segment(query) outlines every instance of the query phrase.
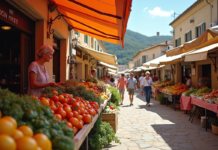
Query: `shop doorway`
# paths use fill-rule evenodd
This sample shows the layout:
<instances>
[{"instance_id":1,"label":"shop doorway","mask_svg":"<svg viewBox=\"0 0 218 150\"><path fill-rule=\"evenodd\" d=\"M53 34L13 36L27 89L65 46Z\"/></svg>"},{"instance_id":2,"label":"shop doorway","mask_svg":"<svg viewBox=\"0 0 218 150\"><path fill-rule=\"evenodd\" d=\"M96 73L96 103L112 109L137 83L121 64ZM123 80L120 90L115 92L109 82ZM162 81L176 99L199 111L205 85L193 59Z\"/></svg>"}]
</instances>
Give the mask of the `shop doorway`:
<instances>
[{"instance_id":1,"label":"shop doorway","mask_svg":"<svg viewBox=\"0 0 218 150\"><path fill-rule=\"evenodd\" d=\"M190 76L191 78L190 73L191 75L191 66L189 65L185 65L183 66L182 67L182 83L186 84L185 76L186 78L186 76Z\"/></svg>"},{"instance_id":2,"label":"shop doorway","mask_svg":"<svg viewBox=\"0 0 218 150\"><path fill-rule=\"evenodd\" d=\"M211 64L206 64L208 65L203 65L201 66L202 70L201 68L202 72L201 70L202 74L201 72L202 78L204 81L206 86L210 88L211 88Z\"/></svg>"},{"instance_id":3,"label":"shop doorway","mask_svg":"<svg viewBox=\"0 0 218 150\"><path fill-rule=\"evenodd\" d=\"M7 26L11 28L9 30L5 30L1 28L0 29L0 69L1 67L0 76L0 87L2 88L6 88L13 92L17 94L27 94L28 86L28 68L32 61L34 61L34 57L33 57L35 53L32 47L32 37L29 35L24 33L19 29L6 23L6 22L0 20L0 27L5 26Z\"/></svg>"},{"instance_id":4,"label":"shop doorway","mask_svg":"<svg viewBox=\"0 0 218 150\"><path fill-rule=\"evenodd\" d=\"M89 65L85 64L85 79L87 79L88 71L88 66Z\"/></svg>"},{"instance_id":5,"label":"shop doorway","mask_svg":"<svg viewBox=\"0 0 218 150\"><path fill-rule=\"evenodd\" d=\"M53 38L53 48L55 51L53 55L53 75L56 83L60 82L60 40L58 38L54 37Z\"/></svg>"}]
</instances>

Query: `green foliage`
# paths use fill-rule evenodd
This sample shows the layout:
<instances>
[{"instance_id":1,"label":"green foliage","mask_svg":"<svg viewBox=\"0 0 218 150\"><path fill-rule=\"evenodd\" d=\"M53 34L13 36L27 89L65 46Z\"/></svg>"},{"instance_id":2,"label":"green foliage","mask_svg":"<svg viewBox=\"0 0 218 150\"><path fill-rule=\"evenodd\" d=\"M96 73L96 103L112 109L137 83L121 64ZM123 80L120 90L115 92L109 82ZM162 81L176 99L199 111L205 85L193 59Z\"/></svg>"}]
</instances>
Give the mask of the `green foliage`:
<instances>
[{"instance_id":1,"label":"green foliage","mask_svg":"<svg viewBox=\"0 0 218 150\"><path fill-rule=\"evenodd\" d=\"M92 150L99 150L101 149L113 141L114 141L121 144L119 139L115 135L113 128L111 127L109 123L103 122L101 121L101 117L99 117L90 133L89 133L88 137L89 135L88 141L89 139L89 148Z\"/></svg>"},{"instance_id":2,"label":"green foliage","mask_svg":"<svg viewBox=\"0 0 218 150\"><path fill-rule=\"evenodd\" d=\"M213 117L208 120L212 123L211 124L218 127L218 118L217 117Z\"/></svg>"},{"instance_id":3,"label":"green foliage","mask_svg":"<svg viewBox=\"0 0 218 150\"><path fill-rule=\"evenodd\" d=\"M109 103L108 101L107 106L111 106L115 108L114 109L120 110L118 106L111 102Z\"/></svg>"},{"instance_id":4,"label":"green foliage","mask_svg":"<svg viewBox=\"0 0 218 150\"><path fill-rule=\"evenodd\" d=\"M117 107L121 101L121 97L118 91L115 87L109 87L109 89L112 95L111 96L111 102L115 104Z\"/></svg>"},{"instance_id":5,"label":"green foliage","mask_svg":"<svg viewBox=\"0 0 218 150\"><path fill-rule=\"evenodd\" d=\"M157 99L160 103L161 104L166 104L165 99L164 101L163 93L157 95Z\"/></svg>"},{"instance_id":6,"label":"green foliage","mask_svg":"<svg viewBox=\"0 0 218 150\"><path fill-rule=\"evenodd\" d=\"M90 82L98 84L99 82L97 78L93 77L90 77L86 79L86 82Z\"/></svg>"},{"instance_id":7,"label":"green foliage","mask_svg":"<svg viewBox=\"0 0 218 150\"><path fill-rule=\"evenodd\" d=\"M155 36L149 37L136 32L130 31L132 30L127 30L125 35L124 46L125 46L123 50L121 46L117 44L107 43L109 42L104 42L105 45L109 53L117 56L119 65L127 65L129 61L132 61L133 56L136 55L137 52L143 49L150 47L151 44L157 44L162 43L166 41L173 40L172 36Z\"/></svg>"}]
</instances>

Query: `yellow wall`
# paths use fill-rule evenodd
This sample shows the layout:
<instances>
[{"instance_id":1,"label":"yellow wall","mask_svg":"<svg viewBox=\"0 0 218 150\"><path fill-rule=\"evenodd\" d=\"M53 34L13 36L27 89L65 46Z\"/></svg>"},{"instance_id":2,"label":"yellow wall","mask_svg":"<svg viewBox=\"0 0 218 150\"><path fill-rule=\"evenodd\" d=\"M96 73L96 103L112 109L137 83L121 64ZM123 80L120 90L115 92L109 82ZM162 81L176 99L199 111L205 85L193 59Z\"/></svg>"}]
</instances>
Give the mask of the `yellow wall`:
<instances>
[{"instance_id":1,"label":"yellow wall","mask_svg":"<svg viewBox=\"0 0 218 150\"><path fill-rule=\"evenodd\" d=\"M185 42L185 33L189 31L190 29L192 32L192 39L195 39L195 27L204 22L206 23L206 29L210 28L211 18L211 12L210 5L207 4L205 0L202 2L194 8L187 13L174 23L171 25L174 29L174 34L173 38L174 40L180 37L181 37L181 44L184 44ZM212 22L217 22L217 0L209 0L209 2L213 5L212 14ZM192 19L194 19L194 23L190 23L191 18ZM175 41L174 43L174 48L175 46ZM180 30L181 28L181 32Z\"/></svg>"},{"instance_id":2,"label":"yellow wall","mask_svg":"<svg viewBox=\"0 0 218 150\"><path fill-rule=\"evenodd\" d=\"M142 56L146 55L146 62L153 60L153 54L155 54L155 58L157 58L164 54L163 51L166 51L166 47L168 46L159 46L152 48L141 52L135 57L133 59L134 63L138 61L140 58L140 65L142 65Z\"/></svg>"},{"instance_id":3,"label":"yellow wall","mask_svg":"<svg viewBox=\"0 0 218 150\"><path fill-rule=\"evenodd\" d=\"M45 44L52 46L53 44L53 35L50 36L50 40L47 36L47 30L48 8L48 1L44 0L39 0L35 1L29 0L25 0L28 4L30 9L38 15L38 17L42 17L40 18L42 19L36 22L35 31L35 50L36 50L41 46ZM59 40L60 38L60 81L63 82L69 79L69 64L67 64L67 58L69 55L69 45L70 31L68 31L68 23L62 18L59 20L55 20L52 25L51 29L54 29L54 34ZM53 66L53 60L49 61L51 62L45 64L47 68L50 79L50 81L52 81L53 71L53 67L57 67L58 66ZM50 18L54 19L58 14L57 10L53 11L55 12L49 13L49 18Z\"/></svg>"}]
</instances>

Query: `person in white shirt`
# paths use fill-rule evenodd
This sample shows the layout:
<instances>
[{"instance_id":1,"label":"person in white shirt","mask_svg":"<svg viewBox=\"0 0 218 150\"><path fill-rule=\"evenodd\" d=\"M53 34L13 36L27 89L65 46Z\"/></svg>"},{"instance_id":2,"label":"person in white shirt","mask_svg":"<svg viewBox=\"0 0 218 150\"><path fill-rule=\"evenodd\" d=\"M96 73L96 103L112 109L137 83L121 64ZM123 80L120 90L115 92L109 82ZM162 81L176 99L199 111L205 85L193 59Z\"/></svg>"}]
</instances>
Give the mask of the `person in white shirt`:
<instances>
[{"instance_id":1,"label":"person in white shirt","mask_svg":"<svg viewBox=\"0 0 218 150\"><path fill-rule=\"evenodd\" d=\"M192 86L192 82L189 75L186 75L185 79L186 81L186 83L190 89Z\"/></svg>"},{"instance_id":2,"label":"person in white shirt","mask_svg":"<svg viewBox=\"0 0 218 150\"><path fill-rule=\"evenodd\" d=\"M151 85L154 85L151 77L150 76L150 72L148 71L144 74L146 74L145 78L143 80L143 85L141 85L141 88L144 89L146 101L147 102L146 106L150 107L150 99L151 89Z\"/></svg>"},{"instance_id":3,"label":"person in white shirt","mask_svg":"<svg viewBox=\"0 0 218 150\"><path fill-rule=\"evenodd\" d=\"M144 78L144 73L141 73L141 77L139 79L139 85L142 86L143 85L143 81L145 77ZM144 95L144 89L141 89L141 95Z\"/></svg>"}]
</instances>

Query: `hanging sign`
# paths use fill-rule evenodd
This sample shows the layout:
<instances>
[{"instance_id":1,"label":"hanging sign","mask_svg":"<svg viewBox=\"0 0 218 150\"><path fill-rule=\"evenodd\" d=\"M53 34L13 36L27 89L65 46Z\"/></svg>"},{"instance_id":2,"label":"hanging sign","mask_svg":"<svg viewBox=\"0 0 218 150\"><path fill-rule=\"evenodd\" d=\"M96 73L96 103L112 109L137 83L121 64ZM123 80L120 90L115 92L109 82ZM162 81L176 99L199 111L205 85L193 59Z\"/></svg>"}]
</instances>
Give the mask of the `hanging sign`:
<instances>
[{"instance_id":1,"label":"hanging sign","mask_svg":"<svg viewBox=\"0 0 218 150\"><path fill-rule=\"evenodd\" d=\"M196 72L195 68L192 68L192 74L193 76L196 75Z\"/></svg>"}]
</instances>

